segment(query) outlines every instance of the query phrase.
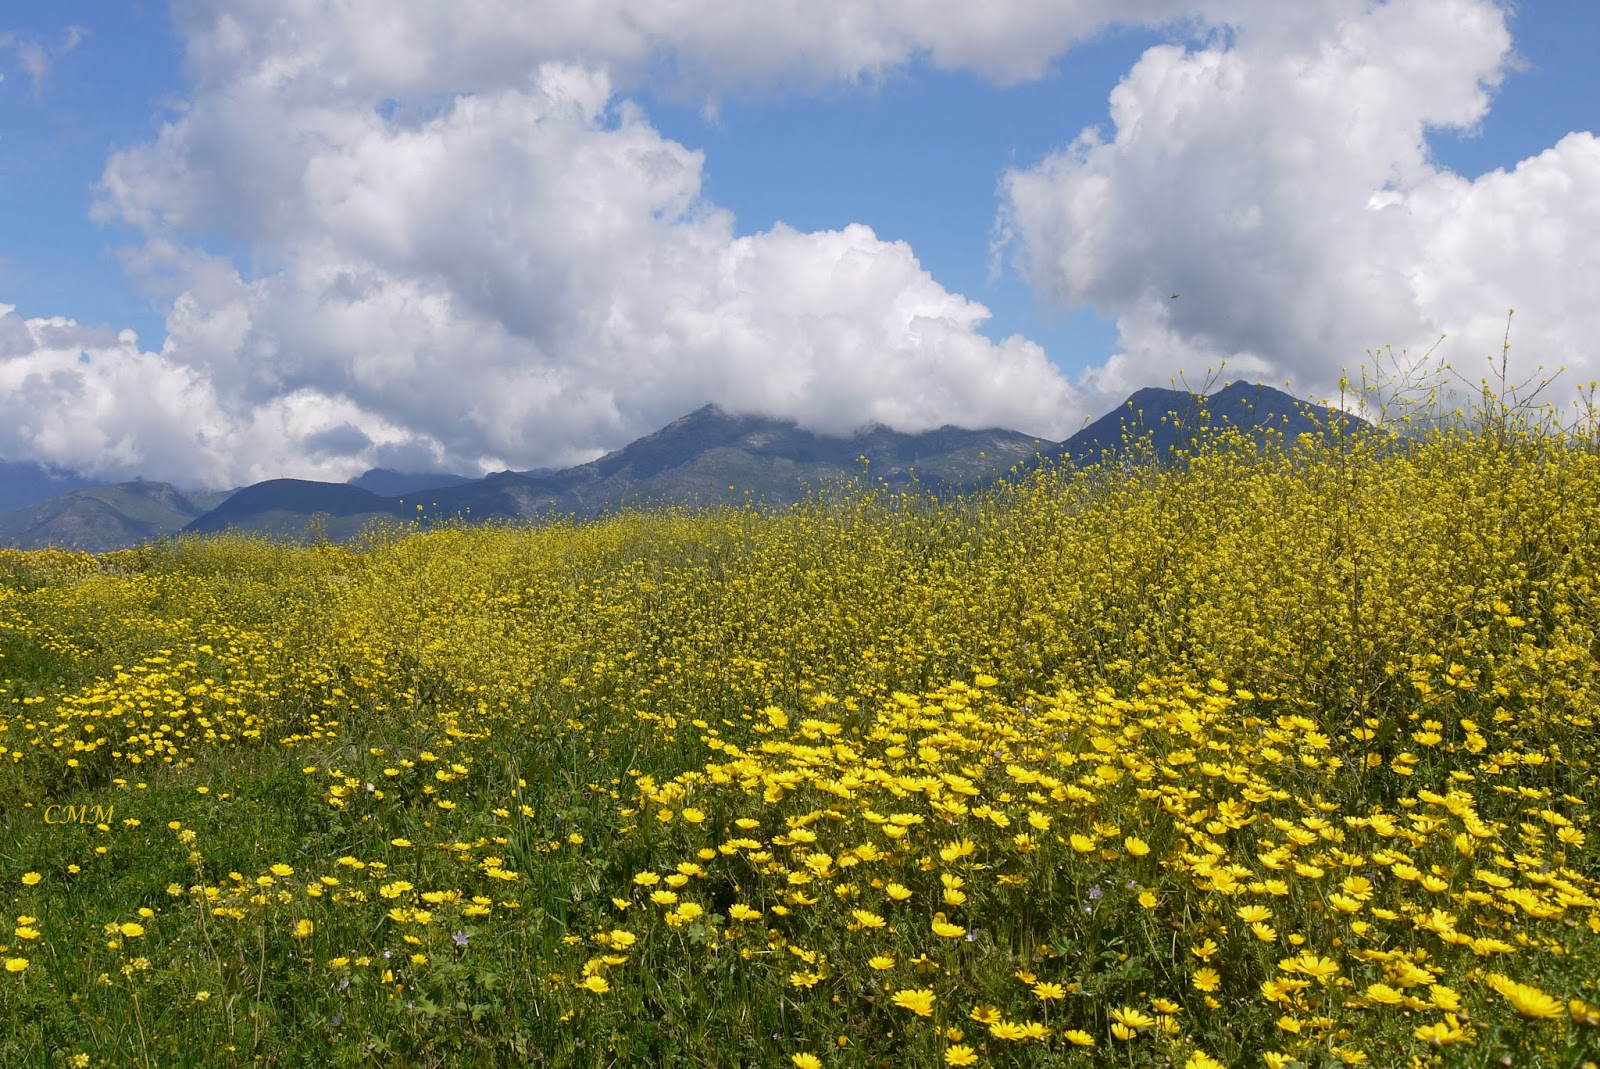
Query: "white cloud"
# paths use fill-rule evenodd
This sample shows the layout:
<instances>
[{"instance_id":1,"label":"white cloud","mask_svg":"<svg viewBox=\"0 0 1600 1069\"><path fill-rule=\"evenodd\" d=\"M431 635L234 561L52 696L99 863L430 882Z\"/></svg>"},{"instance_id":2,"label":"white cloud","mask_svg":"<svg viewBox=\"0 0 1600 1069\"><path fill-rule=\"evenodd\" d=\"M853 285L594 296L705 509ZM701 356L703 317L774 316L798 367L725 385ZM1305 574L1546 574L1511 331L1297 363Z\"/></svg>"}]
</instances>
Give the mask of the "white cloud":
<instances>
[{"instance_id":1,"label":"white cloud","mask_svg":"<svg viewBox=\"0 0 1600 1069\"><path fill-rule=\"evenodd\" d=\"M753 5L734 0L536 5L499 0L444 7L422 1L183 0L173 6L196 90L152 139L109 158L95 213L142 232L129 269L174 287L164 351L145 355L121 339L78 361L74 322L0 320L1 370L47 409L10 432L43 460L228 484L279 475L342 478L370 464L483 470L577 463L711 400L840 432L873 420L914 431L952 421L1063 436L1134 389L1227 357L1231 371L1322 389L1371 344L1426 345L1445 328L1486 354L1478 335L1516 303L1519 347L1558 362L1594 331L1595 142L1578 134L1512 172L1469 181L1438 171L1424 149L1427 128L1476 124L1511 56L1502 12L1487 0L1203 0L957 3L952 0L845 0ZM807 234L783 228L735 239L732 218L702 196L702 154L662 137L624 92L644 83L698 97L712 114L719 94L882 80L914 62L1007 82L1039 77L1056 56L1117 20L1179 26L1209 44L1151 48L1110 96L1111 133L1087 132L1063 152L1005 179L1001 225L1039 292L1116 318L1124 351L1071 389L1036 345L1017 337L996 345L977 333L987 310L937 283L904 243L881 241L866 224ZM64 430L88 411L97 431L74 439ZM219 238L238 262L203 252Z\"/></svg>"},{"instance_id":2,"label":"white cloud","mask_svg":"<svg viewBox=\"0 0 1600 1069\"><path fill-rule=\"evenodd\" d=\"M773 0L602 0L569 4L530 4L522 0L479 0L443 6L430 0L350 0L334 5L282 0L234 0L225 4L194 0L174 5L174 14L188 42L189 61L204 83L253 82L307 98L379 99L500 88L521 83L529 69L543 62L572 62L608 71L620 86L649 79L695 95L789 85L810 86L877 81L919 59L941 69L968 70L1002 84L1041 77L1054 58L1113 23L1157 23L1187 14L1191 0L1072 0L1045 4L1030 0Z\"/></svg>"},{"instance_id":3,"label":"white cloud","mask_svg":"<svg viewBox=\"0 0 1600 1069\"><path fill-rule=\"evenodd\" d=\"M30 79L30 92L35 101L41 97L45 81L55 60L74 50L88 33L86 28L72 24L63 31L61 43L53 48L47 48L31 38L20 35L14 32L0 33L0 47L8 47L16 53L18 63ZM0 73L0 83L5 79Z\"/></svg>"},{"instance_id":4,"label":"white cloud","mask_svg":"<svg viewBox=\"0 0 1600 1069\"><path fill-rule=\"evenodd\" d=\"M1079 414L1068 386L1037 346L1017 338L996 346L976 331L988 310L939 286L905 244L882 242L865 225L807 235L784 228L735 240L731 216L701 199L701 155L662 137L635 106L615 99L604 73L570 64L544 64L521 86L456 97L421 114L289 102L279 88L253 84L198 99L151 143L115 154L107 166L98 213L142 227L151 240L133 262L170 271L185 283L170 312L164 360L203 376L232 420L291 394L347 404L439 447L438 462L462 470L561 465L586 460L710 401L798 420L817 430L843 432L875 420L913 431L955 422L1058 434ZM265 268L251 277L194 249L185 235L213 230L248 246ZM352 419L374 446L341 455L354 471L395 442ZM324 450L291 464L295 471L339 460ZM232 472L251 455L240 442Z\"/></svg>"},{"instance_id":5,"label":"white cloud","mask_svg":"<svg viewBox=\"0 0 1600 1069\"><path fill-rule=\"evenodd\" d=\"M1358 366L1370 347L1408 347L1416 357L1447 332L1441 351L1475 380L1487 355L1498 355L1508 306L1518 308L1513 354L1522 375L1567 363L1572 386L1600 372L1591 340L1599 333L1600 153L1592 134L1577 133L1518 167L1469 180L1440 169L1427 155L1428 129L1475 127L1512 57L1504 13L1488 0L1394 0L1386 5L1324 4L1328 23L1287 35L1276 4L1264 15L1240 3L1238 37L1193 51L1169 45L1148 50L1110 96L1111 136L1092 130L1036 166L1010 172L1003 181L1000 228L1036 290L1063 305L1089 304L1118 323L1124 352L1090 378L1110 394L1163 379L1180 365L1192 373L1227 359L1231 370L1294 381L1302 389L1330 390L1342 365Z\"/></svg>"},{"instance_id":6,"label":"white cloud","mask_svg":"<svg viewBox=\"0 0 1600 1069\"><path fill-rule=\"evenodd\" d=\"M283 475L290 470L307 477L341 479L350 475L348 456L327 446L362 433L377 451L409 443L416 461L441 455L428 442L347 401L304 390L287 392L255 407L231 406L220 397L204 372L141 349L133 331L86 326L64 317L20 319L12 305L0 303L0 457L38 459L110 480L146 476L193 486L229 486Z\"/></svg>"}]
</instances>

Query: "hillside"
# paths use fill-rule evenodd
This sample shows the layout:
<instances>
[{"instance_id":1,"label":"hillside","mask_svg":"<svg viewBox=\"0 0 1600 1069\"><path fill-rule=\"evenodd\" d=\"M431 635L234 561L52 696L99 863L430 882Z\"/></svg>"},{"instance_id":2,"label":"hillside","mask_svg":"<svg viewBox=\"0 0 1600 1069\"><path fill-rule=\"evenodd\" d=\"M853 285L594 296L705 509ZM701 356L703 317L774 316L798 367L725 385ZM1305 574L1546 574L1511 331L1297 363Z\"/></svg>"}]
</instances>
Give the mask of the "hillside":
<instances>
[{"instance_id":1,"label":"hillside","mask_svg":"<svg viewBox=\"0 0 1600 1069\"><path fill-rule=\"evenodd\" d=\"M1134 440L1147 439L1158 459L1193 445L1200 427L1237 427L1263 440L1270 430L1292 444L1301 433L1323 433L1337 414L1270 387L1234 382L1208 397L1182 391L1146 388L1060 444L1007 429L966 430L949 426L913 435L875 426L849 436L821 436L790 421L735 414L709 404L595 461L562 470L507 471L476 479L445 473L407 473L375 468L343 484L277 478L222 495L183 494L164 484L133 483L77 490L13 513L0 513L0 538L19 546L64 545L99 550L131 545L180 530L201 533L238 529L289 538L314 537L346 542L374 521L463 518L471 522L524 521L553 515L589 519L625 508L749 503L770 508L790 505L823 486L861 477L896 491L914 485L938 493L973 489L998 476L1018 477L1048 458L1081 466L1123 453ZM35 486L40 475L28 470L20 486Z\"/></svg>"},{"instance_id":2,"label":"hillside","mask_svg":"<svg viewBox=\"0 0 1600 1069\"><path fill-rule=\"evenodd\" d=\"M0 544L24 549L57 546L100 552L177 534L187 525L226 501L228 492L181 492L168 483L138 481L78 488L37 504L0 513Z\"/></svg>"},{"instance_id":3,"label":"hillside","mask_svg":"<svg viewBox=\"0 0 1600 1069\"><path fill-rule=\"evenodd\" d=\"M826 437L800 428L793 422L730 413L709 404L659 430L594 461L556 472L506 473L383 497L354 486L279 479L239 491L224 507L189 524L188 530L202 532L237 528L281 535L303 535L319 513L322 533L336 540L350 537L366 523L381 518L412 519L420 508L427 517L465 517L473 521L524 520L553 515L592 518L621 508L678 505L694 506L748 500L771 507L801 501L811 489L863 474L894 487L910 486L914 479L932 488L973 487L982 482L985 473L1008 467L1051 443L1014 431L947 428L910 435L878 427L847 437Z\"/></svg>"},{"instance_id":4,"label":"hillside","mask_svg":"<svg viewBox=\"0 0 1600 1069\"><path fill-rule=\"evenodd\" d=\"M1382 434L1300 454L1229 455L1226 464L1138 464L1105 479L1065 472L952 504L852 491L782 511L633 512L604 523L489 525L374 541L361 552L248 538L187 539L113 560L0 554L0 744L0 876L8 911L0 957L0 1067L155 1066L698 1066L1217 1069L1584 1067L1600 1038L1600 741L1594 643L1600 620L1600 426L1555 435L1495 421L1427 430L1401 450ZM257 487L258 505L282 504L305 486ZM350 486L330 507L374 508Z\"/></svg>"},{"instance_id":5,"label":"hillside","mask_svg":"<svg viewBox=\"0 0 1600 1069\"><path fill-rule=\"evenodd\" d=\"M1051 455L1069 459L1077 466L1096 462L1107 455L1121 455L1132 441L1147 440L1156 459L1166 459L1176 449L1192 449L1203 426L1214 431L1235 427L1263 441L1269 432L1292 445L1302 433L1320 434L1340 420L1347 420L1352 428L1368 426L1363 420L1303 401L1270 386L1234 381L1209 396L1169 389L1149 388L1136 391L1126 402L1063 442Z\"/></svg>"}]
</instances>

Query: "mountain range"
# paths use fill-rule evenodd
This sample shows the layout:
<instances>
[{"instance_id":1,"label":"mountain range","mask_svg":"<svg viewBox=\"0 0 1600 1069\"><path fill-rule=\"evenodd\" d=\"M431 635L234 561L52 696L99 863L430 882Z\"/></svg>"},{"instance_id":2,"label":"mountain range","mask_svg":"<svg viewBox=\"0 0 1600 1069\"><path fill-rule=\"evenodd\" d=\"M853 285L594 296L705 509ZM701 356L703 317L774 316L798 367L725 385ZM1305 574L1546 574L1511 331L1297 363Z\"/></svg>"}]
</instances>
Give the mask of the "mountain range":
<instances>
[{"instance_id":1,"label":"mountain range","mask_svg":"<svg viewBox=\"0 0 1600 1069\"><path fill-rule=\"evenodd\" d=\"M460 517L470 522L525 521L554 516L588 519L623 508L751 502L774 508L796 502L828 482L860 475L896 490L916 484L938 493L967 491L1048 460L1081 466L1124 455L1131 441L1145 439L1159 458L1192 443L1203 411L1213 427L1229 425L1263 439L1269 426L1291 443L1302 433L1324 433L1336 414L1270 387L1234 382L1208 397L1185 391L1147 388L1061 443L1006 429L967 430L949 426L913 435L874 426L848 437L819 436L788 421L728 413L710 404L597 460L562 470L504 471L476 479L449 473L405 473L376 468L344 484L279 478L228 491L185 491L157 481L95 485L81 476L24 463L0 464L0 502L23 504L0 512L0 545L28 548L63 546L99 552L186 532L203 533L237 529L290 538L317 536L345 542L373 522Z\"/></svg>"}]
</instances>

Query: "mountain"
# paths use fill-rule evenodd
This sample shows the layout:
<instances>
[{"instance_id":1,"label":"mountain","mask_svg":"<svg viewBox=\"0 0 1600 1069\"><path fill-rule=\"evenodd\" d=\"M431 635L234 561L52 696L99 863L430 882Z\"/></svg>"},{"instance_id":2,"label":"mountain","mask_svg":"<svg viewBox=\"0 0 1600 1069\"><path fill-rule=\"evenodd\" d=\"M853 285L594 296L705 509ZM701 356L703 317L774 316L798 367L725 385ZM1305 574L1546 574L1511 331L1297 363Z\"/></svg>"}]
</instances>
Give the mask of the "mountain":
<instances>
[{"instance_id":1,"label":"mountain","mask_svg":"<svg viewBox=\"0 0 1600 1069\"><path fill-rule=\"evenodd\" d=\"M1080 466L1098 461L1107 456L1121 456L1133 442L1147 439L1156 458L1167 459L1175 449L1194 447L1201 424L1215 431L1234 426L1263 442L1269 427L1292 447L1301 433L1322 434L1339 420L1348 420L1351 431L1368 425L1358 418L1300 400L1270 386L1234 381L1210 396L1168 389L1150 388L1136 391L1125 403L1066 440L1048 454Z\"/></svg>"},{"instance_id":2,"label":"mountain","mask_svg":"<svg viewBox=\"0 0 1600 1069\"><path fill-rule=\"evenodd\" d=\"M217 507L193 519L182 530L194 533L211 533L237 528L283 537L299 537L318 529L333 541L347 540L375 519L401 519L404 509L398 498L382 496L356 486L291 479L276 479L248 486L233 493Z\"/></svg>"},{"instance_id":3,"label":"mountain","mask_svg":"<svg viewBox=\"0 0 1600 1069\"><path fill-rule=\"evenodd\" d=\"M432 489L463 484L472 481L469 477L448 473L407 473L381 468L373 468L358 476L349 480L348 484L381 496L400 496Z\"/></svg>"},{"instance_id":4,"label":"mountain","mask_svg":"<svg viewBox=\"0 0 1600 1069\"><path fill-rule=\"evenodd\" d=\"M140 481L80 488L22 508L0 512L0 545L26 549L56 546L99 552L140 543L166 535L175 535L188 524L217 507L229 496L227 492L183 492L164 482Z\"/></svg>"},{"instance_id":5,"label":"mountain","mask_svg":"<svg viewBox=\"0 0 1600 1069\"><path fill-rule=\"evenodd\" d=\"M709 404L659 430L597 460L560 471L500 472L481 479L384 496L354 486L279 479L240 490L222 507L187 526L198 533L237 528L297 537L316 530L337 541L347 538L373 519L426 517L463 517L472 521L519 520L552 515L590 518L621 508L751 501L773 507L796 502L823 483L864 474L860 458L867 458L866 476L898 488L918 481L932 488L970 487L1053 443L1013 431L945 428L911 435L876 426L848 437L819 436L790 421L735 415Z\"/></svg>"},{"instance_id":6,"label":"mountain","mask_svg":"<svg viewBox=\"0 0 1600 1069\"><path fill-rule=\"evenodd\" d=\"M18 509L41 503L70 491L96 485L94 481L75 472L50 468L31 462L0 462L0 511Z\"/></svg>"},{"instance_id":7,"label":"mountain","mask_svg":"<svg viewBox=\"0 0 1600 1069\"><path fill-rule=\"evenodd\" d=\"M476 480L445 473L404 473L376 468L344 484L279 478L215 496L183 494L164 484L133 483L77 490L13 513L0 513L0 542L28 546L55 544L97 549L133 544L179 529L199 533L236 529L292 538L319 537L346 542L371 523L460 517L472 522L564 516L586 519L629 507L694 506L744 502L781 507L830 482L864 476L868 484L900 489L915 484L934 492L973 489L1054 458L1081 466L1124 454L1130 442L1146 435L1159 459L1194 444L1200 427L1237 427L1262 440L1270 426L1291 445L1301 433L1320 433L1342 415L1267 386L1234 382L1207 397L1179 390L1142 389L1117 408L1060 444L1004 429L970 430L948 427L912 435L874 426L845 438L804 431L793 422L729 413L711 404L596 460L563 470L505 471Z\"/></svg>"}]
</instances>

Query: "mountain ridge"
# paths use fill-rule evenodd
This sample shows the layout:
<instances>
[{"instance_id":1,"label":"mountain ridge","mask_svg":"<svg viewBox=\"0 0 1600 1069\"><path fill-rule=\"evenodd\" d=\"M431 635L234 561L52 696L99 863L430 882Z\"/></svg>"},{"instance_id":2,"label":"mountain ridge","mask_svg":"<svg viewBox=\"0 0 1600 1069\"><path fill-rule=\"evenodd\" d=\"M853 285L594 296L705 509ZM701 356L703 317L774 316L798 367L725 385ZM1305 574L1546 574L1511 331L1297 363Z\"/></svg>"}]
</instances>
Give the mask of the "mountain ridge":
<instances>
[{"instance_id":1,"label":"mountain ridge","mask_svg":"<svg viewBox=\"0 0 1600 1069\"><path fill-rule=\"evenodd\" d=\"M777 508L800 500L824 484L862 476L893 491L917 486L938 493L971 491L1000 478L1017 478L1046 461L1084 466L1124 453L1130 441L1144 436L1158 460L1194 443L1203 402L1210 428L1233 426L1264 440L1269 427L1292 444L1301 433L1323 433L1335 413L1271 387L1236 380L1210 395L1160 388L1145 388L1061 443L997 427L973 430L948 426L912 435L875 424L848 436L819 435L790 420L733 413L711 403L592 461L560 470L504 471L473 479L448 473L406 473L376 468L343 484L278 478L211 495L181 492L164 483L127 483L77 489L23 509L0 513L0 543L17 546L68 545L99 551L182 533L208 533L236 529L289 538L320 537L347 542L372 524L420 518L520 522L560 516L588 519L627 508L755 503Z\"/></svg>"}]
</instances>

